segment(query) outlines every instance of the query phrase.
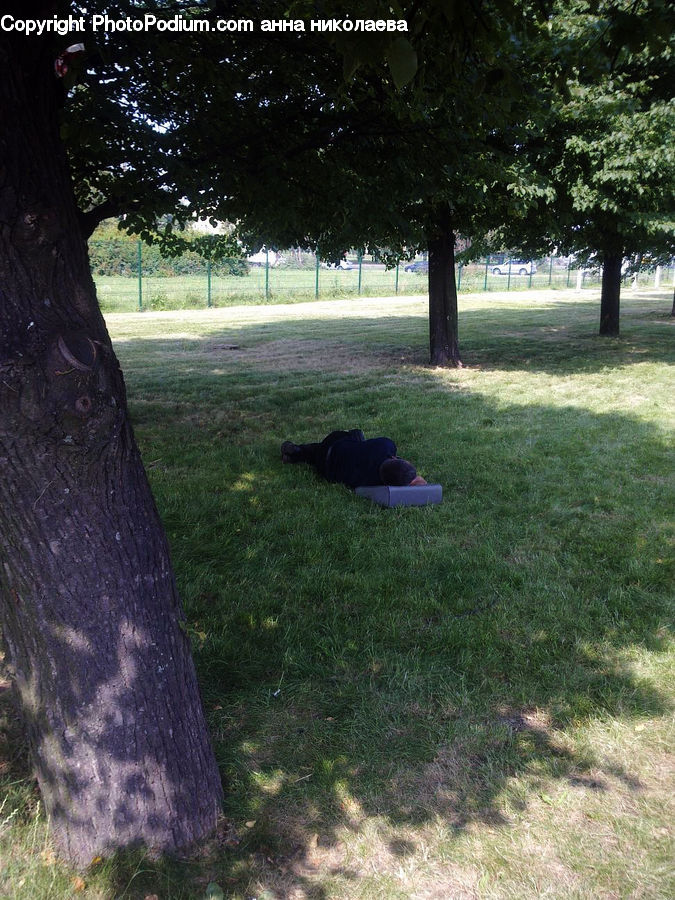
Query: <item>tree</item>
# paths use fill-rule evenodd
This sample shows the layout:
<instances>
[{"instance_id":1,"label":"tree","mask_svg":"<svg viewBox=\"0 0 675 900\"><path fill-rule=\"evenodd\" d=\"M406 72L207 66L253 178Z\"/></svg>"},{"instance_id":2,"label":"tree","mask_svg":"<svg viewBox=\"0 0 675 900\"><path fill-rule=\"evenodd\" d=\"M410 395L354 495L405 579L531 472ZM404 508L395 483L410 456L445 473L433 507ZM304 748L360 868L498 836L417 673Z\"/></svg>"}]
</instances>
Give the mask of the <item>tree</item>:
<instances>
[{"instance_id":1,"label":"tree","mask_svg":"<svg viewBox=\"0 0 675 900\"><path fill-rule=\"evenodd\" d=\"M499 232L498 240L525 246L536 252L554 247L602 267L600 335L618 335L622 266L625 258L640 258L644 253L675 253L675 229L673 219L675 179L675 109L672 88L675 78L675 57L672 46L675 16L671 3L624 0L608 0L592 4L582 0L560 2L551 21L553 52L548 68L560 89L536 138L520 147L520 162L538 172L549 188L525 229L517 233L508 225Z\"/></svg>"},{"instance_id":2,"label":"tree","mask_svg":"<svg viewBox=\"0 0 675 900\"><path fill-rule=\"evenodd\" d=\"M349 81L343 84L329 66L299 75L297 97L285 81L263 77L256 83L264 98L269 134L283 135L288 106L305 102L306 112L298 126L300 133L280 137L288 152L279 152L274 170L261 170L255 189L245 185L239 200L239 230L249 244L316 246L323 258L339 259L348 247L375 252L390 265L421 250L429 251L429 311L430 361L436 365L460 365L454 257L455 234L482 235L515 214L524 215L525 185L516 200L508 188L515 177L528 180L511 166L514 149L523 139L536 108L544 103L543 83L535 82L533 62L545 40L545 30L529 2L505 6L486 2L462 10L446 4L431 4L417 16L407 51L415 56L402 85L393 65L387 78L376 66L381 56L375 43L349 48ZM248 102L257 110L259 94ZM307 84L313 85L312 97L307 99Z\"/></svg>"},{"instance_id":3,"label":"tree","mask_svg":"<svg viewBox=\"0 0 675 900\"><path fill-rule=\"evenodd\" d=\"M239 236L249 246L317 246L323 258L339 258L347 247L374 250L391 265L421 249L430 250L430 359L435 365L460 364L453 241L444 229L474 236L525 212L524 189L514 198L511 158L547 90L534 65L546 42L541 5L524 2L507 5L485 0L469 7L437 2L412 7L410 36L351 32L330 38L314 32L273 33L263 42L240 39L224 61L221 43L206 35L198 54L186 55L167 43L149 53L144 35L109 38L105 59L68 108L67 135L88 225L93 226L103 215L126 210L125 225L170 249L179 243L177 227L199 212L238 223ZM143 178L148 129L157 127L157 95L162 90L162 126L152 153L154 178ZM359 12L374 19L392 15L387 4L371 0ZM156 230L156 210L161 203L174 209L169 229ZM296 0L289 15L315 16L314 4ZM92 124L103 121L112 139L103 143ZM115 100L120 94L133 100L133 116ZM110 160L116 160L114 179L110 172Z\"/></svg>"},{"instance_id":4,"label":"tree","mask_svg":"<svg viewBox=\"0 0 675 900\"><path fill-rule=\"evenodd\" d=\"M129 423L123 379L98 308L65 154L58 134L62 86L54 74L54 42L0 34L0 59L5 75L0 86L1 147L0 188L0 523L2 624L8 666L21 702L37 776L58 846L69 859L84 866L96 855L139 843L162 850L187 845L213 829L220 811L221 786L208 738L168 550ZM64 6L31 4L33 13L64 12Z\"/></svg>"}]
</instances>

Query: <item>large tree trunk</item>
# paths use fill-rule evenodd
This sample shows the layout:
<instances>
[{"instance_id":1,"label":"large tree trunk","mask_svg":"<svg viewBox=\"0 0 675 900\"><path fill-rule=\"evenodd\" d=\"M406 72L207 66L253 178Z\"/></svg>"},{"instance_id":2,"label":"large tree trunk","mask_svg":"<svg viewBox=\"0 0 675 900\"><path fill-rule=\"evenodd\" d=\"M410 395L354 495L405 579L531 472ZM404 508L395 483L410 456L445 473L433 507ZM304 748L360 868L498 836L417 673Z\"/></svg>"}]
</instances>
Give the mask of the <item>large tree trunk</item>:
<instances>
[{"instance_id":1,"label":"large tree trunk","mask_svg":"<svg viewBox=\"0 0 675 900\"><path fill-rule=\"evenodd\" d=\"M618 336L620 328L620 304L621 270L623 254L619 253L605 253L603 263L601 294L600 335L605 336Z\"/></svg>"},{"instance_id":2,"label":"large tree trunk","mask_svg":"<svg viewBox=\"0 0 675 900\"><path fill-rule=\"evenodd\" d=\"M458 314L454 248L455 235L449 226L429 239L428 246L429 272L428 276L429 292L430 363L437 366L461 366L458 339Z\"/></svg>"},{"instance_id":3,"label":"large tree trunk","mask_svg":"<svg viewBox=\"0 0 675 900\"><path fill-rule=\"evenodd\" d=\"M85 866L94 856L137 844L168 851L187 846L213 829L220 811L221 786L205 723L167 546L128 420L123 379L98 308L67 167L58 134L58 96L51 52L38 42L0 34L0 484L0 614L8 666L20 699L36 773L57 844L67 859Z\"/></svg>"}]
</instances>

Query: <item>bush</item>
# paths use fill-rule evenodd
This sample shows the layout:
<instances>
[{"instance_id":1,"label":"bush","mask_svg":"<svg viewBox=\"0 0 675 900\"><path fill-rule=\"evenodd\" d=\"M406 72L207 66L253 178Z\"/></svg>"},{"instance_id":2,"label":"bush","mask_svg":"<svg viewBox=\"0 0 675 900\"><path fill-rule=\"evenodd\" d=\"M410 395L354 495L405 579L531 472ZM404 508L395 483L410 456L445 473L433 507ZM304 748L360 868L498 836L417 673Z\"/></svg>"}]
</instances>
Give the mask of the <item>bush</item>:
<instances>
[{"instance_id":1,"label":"bush","mask_svg":"<svg viewBox=\"0 0 675 900\"><path fill-rule=\"evenodd\" d=\"M139 242L137 238L116 233L110 236L104 232L105 236L90 239L88 247L91 271L93 276L133 276L138 274L138 252ZM173 277L181 275L206 275L207 267L207 260L195 252L187 252L177 257L162 257L158 247L141 243L141 259L142 273L146 276ZM246 276L249 271L249 265L245 259L236 257L213 261L212 266L212 274L238 276Z\"/></svg>"}]
</instances>

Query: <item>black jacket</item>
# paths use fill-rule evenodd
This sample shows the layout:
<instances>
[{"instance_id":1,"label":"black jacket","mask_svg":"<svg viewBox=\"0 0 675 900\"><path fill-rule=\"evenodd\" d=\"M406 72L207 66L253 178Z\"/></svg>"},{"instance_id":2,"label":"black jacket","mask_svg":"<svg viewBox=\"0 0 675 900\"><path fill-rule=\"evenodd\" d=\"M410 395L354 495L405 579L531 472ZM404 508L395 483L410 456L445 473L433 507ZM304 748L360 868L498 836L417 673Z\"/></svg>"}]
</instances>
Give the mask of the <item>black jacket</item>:
<instances>
[{"instance_id":1,"label":"black jacket","mask_svg":"<svg viewBox=\"0 0 675 900\"><path fill-rule=\"evenodd\" d=\"M325 465L325 474L330 481L342 483L350 487L379 485L383 483L379 474L380 465L387 459L396 456L396 446L390 438L378 437L359 442L349 438L339 440L330 446Z\"/></svg>"}]
</instances>

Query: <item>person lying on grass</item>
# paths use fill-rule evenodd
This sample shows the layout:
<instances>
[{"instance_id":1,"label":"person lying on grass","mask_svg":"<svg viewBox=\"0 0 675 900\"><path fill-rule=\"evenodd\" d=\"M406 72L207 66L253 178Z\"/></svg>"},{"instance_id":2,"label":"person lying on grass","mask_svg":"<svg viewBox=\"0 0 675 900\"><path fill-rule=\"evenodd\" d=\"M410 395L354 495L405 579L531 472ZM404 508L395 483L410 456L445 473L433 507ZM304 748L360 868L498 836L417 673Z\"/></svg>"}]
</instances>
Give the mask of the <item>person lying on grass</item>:
<instances>
[{"instance_id":1,"label":"person lying on grass","mask_svg":"<svg viewBox=\"0 0 675 900\"><path fill-rule=\"evenodd\" d=\"M349 487L385 485L398 486L414 486L427 484L426 480L417 474L415 467L408 461L397 456L395 443L387 437L379 437L366 440L363 431L355 429L350 431L333 431L318 443L297 444L286 440L281 446L281 458L283 463L306 463L313 466L318 473L329 481L342 483Z\"/></svg>"}]
</instances>

